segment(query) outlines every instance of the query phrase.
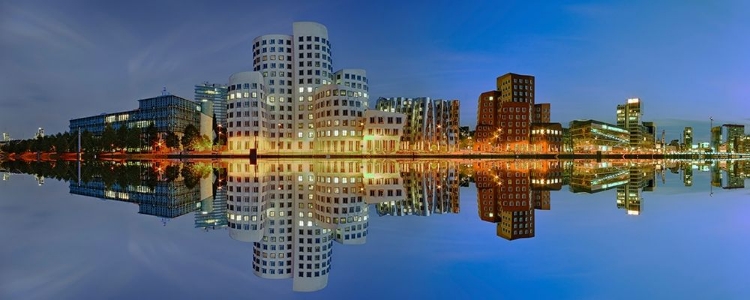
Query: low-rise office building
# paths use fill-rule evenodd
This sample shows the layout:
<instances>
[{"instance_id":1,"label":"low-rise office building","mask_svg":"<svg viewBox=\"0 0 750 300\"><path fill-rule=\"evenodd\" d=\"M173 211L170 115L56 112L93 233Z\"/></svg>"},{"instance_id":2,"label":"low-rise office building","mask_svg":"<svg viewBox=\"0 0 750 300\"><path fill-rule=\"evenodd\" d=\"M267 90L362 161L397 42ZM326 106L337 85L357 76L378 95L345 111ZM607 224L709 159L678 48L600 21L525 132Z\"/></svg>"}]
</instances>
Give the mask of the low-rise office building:
<instances>
[{"instance_id":1,"label":"low-rise office building","mask_svg":"<svg viewBox=\"0 0 750 300\"><path fill-rule=\"evenodd\" d=\"M385 98L381 97L377 100L375 110L405 114L405 124L401 147L400 151L423 152L448 152L458 150L460 105L458 100L451 100L433 99L426 97L409 98L405 97L395 97Z\"/></svg>"},{"instance_id":2,"label":"low-rise office building","mask_svg":"<svg viewBox=\"0 0 750 300\"><path fill-rule=\"evenodd\" d=\"M199 103L176 96L167 94L156 97L139 100L139 107L135 110L97 115L70 120L69 128L70 132L86 131L90 132L95 136L101 136L106 126L110 124L115 130L122 126L126 126L130 128L145 128L152 124L161 135L169 131L181 136L188 125L192 125L199 129L201 135L212 136L211 126L212 117L207 114Z\"/></svg>"},{"instance_id":3,"label":"low-rise office building","mask_svg":"<svg viewBox=\"0 0 750 300\"><path fill-rule=\"evenodd\" d=\"M574 152L594 152L598 151L607 152L626 149L630 144L630 132L624 129L614 125L594 120L576 120L570 122L569 128Z\"/></svg>"}]
</instances>

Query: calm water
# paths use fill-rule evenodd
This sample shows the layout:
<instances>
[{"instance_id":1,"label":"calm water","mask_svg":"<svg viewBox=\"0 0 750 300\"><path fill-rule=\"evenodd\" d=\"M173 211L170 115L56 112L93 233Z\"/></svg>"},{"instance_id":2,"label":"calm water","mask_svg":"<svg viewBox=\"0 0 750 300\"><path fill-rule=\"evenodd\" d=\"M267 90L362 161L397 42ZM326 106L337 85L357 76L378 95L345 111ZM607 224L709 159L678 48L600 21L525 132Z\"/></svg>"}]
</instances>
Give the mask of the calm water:
<instances>
[{"instance_id":1,"label":"calm water","mask_svg":"<svg viewBox=\"0 0 750 300\"><path fill-rule=\"evenodd\" d=\"M324 161L274 161L251 165L247 161L193 162L184 166L166 162L84 165L80 182L76 164L40 165L4 164L0 189L0 299L271 299L275 298L336 299L457 299L581 298L598 299L750 299L750 190L744 188L750 169L750 162L681 163L675 162L631 162L449 161L328 160Z\"/></svg>"}]
</instances>

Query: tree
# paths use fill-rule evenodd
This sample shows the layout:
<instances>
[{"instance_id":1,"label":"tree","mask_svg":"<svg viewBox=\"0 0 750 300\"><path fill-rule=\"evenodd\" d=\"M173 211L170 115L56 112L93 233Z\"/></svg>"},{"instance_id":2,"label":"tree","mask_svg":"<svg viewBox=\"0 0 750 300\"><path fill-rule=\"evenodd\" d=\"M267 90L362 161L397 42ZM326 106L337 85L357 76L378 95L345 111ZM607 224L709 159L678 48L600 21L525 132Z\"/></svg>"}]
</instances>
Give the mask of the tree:
<instances>
[{"instance_id":1,"label":"tree","mask_svg":"<svg viewBox=\"0 0 750 300\"><path fill-rule=\"evenodd\" d=\"M181 143L184 149L190 149L194 148L194 143L199 136L199 130L192 124L188 124L185 128L183 138L182 136Z\"/></svg>"},{"instance_id":2,"label":"tree","mask_svg":"<svg viewBox=\"0 0 750 300\"><path fill-rule=\"evenodd\" d=\"M124 139L126 148L133 149L141 147L141 129L136 127L134 127L127 130L125 141Z\"/></svg>"},{"instance_id":3,"label":"tree","mask_svg":"<svg viewBox=\"0 0 750 300\"><path fill-rule=\"evenodd\" d=\"M104 130L100 139L101 147L103 151L112 151L117 144L117 133L110 124L107 124L104 129Z\"/></svg>"},{"instance_id":4,"label":"tree","mask_svg":"<svg viewBox=\"0 0 750 300\"><path fill-rule=\"evenodd\" d=\"M156 128L152 122L146 129L145 132L145 139L147 147L152 147L152 148L158 143L159 139L158 132Z\"/></svg>"},{"instance_id":5,"label":"tree","mask_svg":"<svg viewBox=\"0 0 750 300\"><path fill-rule=\"evenodd\" d=\"M101 146L90 131L86 130L84 130L81 134L81 142L82 152L98 152L101 148Z\"/></svg>"},{"instance_id":6,"label":"tree","mask_svg":"<svg viewBox=\"0 0 750 300\"><path fill-rule=\"evenodd\" d=\"M129 130L127 125L123 124L118 128L117 129L117 140L115 140L115 148L122 149L128 148L131 145L128 145L128 131L131 131Z\"/></svg>"},{"instance_id":7,"label":"tree","mask_svg":"<svg viewBox=\"0 0 750 300\"><path fill-rule=\"evenodd\" d=\"M211 150L212 146L212 143L210 138L206 135L202 135L194 140L193 145L194 148L200 151L207 151Z\"/></svg>"},{"instance_id":8,"label":"tree","mask_svg":"<svg viewBox=\"0 0 750 300\"><path fill-rule=\"evenodd\" d=\"M169 148L179 148L179 143L180 143L179 139L175 133L171 131L167 131L165 135L165 145Z\"/></svg>"},{"instance_id":9,"label":"tree","mask_svg":"<svg viewBox=\"0 0 750 300\"><path fill-rule=\"evenodd\" d=\"M54 144L57 153L64 153L69 151L70 146L68 142L68 137L65 135L59 133L55 135Z\"/></svg>"}]
</instances>

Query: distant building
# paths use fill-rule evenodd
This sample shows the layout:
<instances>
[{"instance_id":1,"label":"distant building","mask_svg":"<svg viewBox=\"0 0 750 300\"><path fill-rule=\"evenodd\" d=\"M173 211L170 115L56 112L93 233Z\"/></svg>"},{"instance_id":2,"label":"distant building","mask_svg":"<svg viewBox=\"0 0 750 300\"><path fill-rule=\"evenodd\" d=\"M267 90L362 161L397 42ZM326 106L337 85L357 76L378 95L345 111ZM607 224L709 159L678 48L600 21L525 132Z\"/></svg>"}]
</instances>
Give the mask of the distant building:
<instances>
[{"instance_id":1,"label":"distant building","mask_svg":"<svg viewBox=\"0 0 750 300\"><path fill-rule=\"evenodd\" d=\"M594 152L598 151L607 152L626 149L630 144L630 132L620 127L610 124L593 120L576 120L570 122L569 127L574 152Z\"/></svg>"},{"instance_id":2,"label":"distant building","mask_svg":"<svg viewBox=\"0 0 750 300\"><path fill-rule=\"evenodd\" d=\"M710 145L713 151L714 151L718 152L722 146L723 128L722 126L715 126L711 128L711 136Z\"/></svg>"},{"instance_id":3,"label":"distant building","mask_svg":"<svg viewBox=\"0 0 750 300\"><path fill-rule=\"evenodd\" d=\"M730 124L721 125L726 133L726 141L725 139L726 147L726 151L733 153L742 153L744 149L743 140L745 136L745 129L744 125Z\"/></svg>"},{"instance_id":4,"label":"distant building","mask_svg":"<svg viewBox=\"0 0 750 300\"><path fill-rule=\"evenodd\" d=\"M659 144L661 147L661 141L657 139L657 127L655 123L650 121L648 122L642 122L642 138L641 149L655 149Z\"/></svg>"},{"instance_id":5,"label":"distant building","mask_svg":"<svg viewBox=\"0 0 750 300\"><path fill-rule=\"evenodd\" d=\"M198 103L173 95L163 95L161 96L139 100L139 105L138 109L122 112L104 114L70 120L69 132L88 131L95 136L101 136L106 126L111 125L115 130L124 125L130 128L145 128L153 124L160 134L170 131L181 135L188 124L192 124L199 129L201 135L211 136L211 117L201 113L201 107Z\"/></svg>"},{"instance_id":6,"label":"distant building","mask_svg":"<svg viewBox=\"0 0 750 300\"><path fill-rule=\"evenodd\" d=\"M641 148L643 141L643 132L644 130L641 124L641 100L638 98L629 98L625 104L621 104L617 106L617 126L626 130L629 132L629 144L631 148Z\"/></svg>"},{"instance_id":7,"label":"distant building","mask_svg":"<svg viewBox=\"0 0 750 300\"><path fill-rule=\"evenodd\" d=\"M525 152L534 150L531 139L531 129L532 123L550 123L550 105L546 103L540 104L535 104L535 80L534 76L509 73L497 78L496 83L496 90L485 92L479 95L477 115L477 125L474 140L474 150L486 152Z\"/></svg>"},{"instance_id":8,"label":"distant building","mask_svg":"<svg viewBox=\"0 0 750 300\"><path fill-rule=\"evenodd\" d=\"M195 96L194 100L199 103L202 102L211 102L213 107L213 114L216 120L217 125L220 125L226 128L227 124L226 115L227 117L227 84L222 84L205 82L194 86Z\"/></svg>"},{"instance_id":9,"label":"distant building","mask_svg":"<svg viewBox=\"0 0 750 300\"><path fill-rule=\"evenodd\" d=\"M458 150L460 105L458 100L431 99L430 97L419 97L415 98L397 97L384 98L382 97L377 100L375 108L377 110L404 114L406 119L401 150L406 151L426 152L435 151L442 152Z\"/></svg>"},{"instance_id":10,"label":"distant building","mask_svg":"<svg viewBox=\"0 0 750 300\"><path fill-rule=\"evenodd\" d=\"M685 127L683 131L683 137L682 135L683 145L683 149L686 150L692 149L693 141L693 131L692 127Z\"/></svg>"},{"instance_id":11,"label":"distant building","mask_svg":"<svg viewBox=\"0 0 750 300\"><path fill-rule=\"evenodd\" d=\"M45 130L41 127L39 127L37 132L35 134L35 138L43 138L45 136L44 131Z\"/></svg>"}]
</instances>

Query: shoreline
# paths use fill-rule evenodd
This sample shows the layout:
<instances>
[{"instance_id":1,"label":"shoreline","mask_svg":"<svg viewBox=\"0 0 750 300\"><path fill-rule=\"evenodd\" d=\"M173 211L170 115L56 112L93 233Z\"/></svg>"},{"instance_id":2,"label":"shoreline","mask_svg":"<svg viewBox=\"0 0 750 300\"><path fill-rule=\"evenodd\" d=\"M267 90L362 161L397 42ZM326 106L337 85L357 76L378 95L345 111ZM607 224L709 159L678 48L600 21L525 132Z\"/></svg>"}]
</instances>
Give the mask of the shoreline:
<instances>
[{"instance_id":1,"label":"shoreline","mask_svg":"<svg viewBox=\"0 0 750 300\"><path fill-rule=\"evenodd\" d=\"M166 159L175 160L208 159L216 160L223 159L249 159L253 161L271 159L404 159L512 159L535 160L657 160L665 159L686 160L739 159L750 159L750 154L703 153L679 154L632 153L626 154L588 153L533 154L529 153L514 154L510 153L438 153L432 154L422 153L378 154L265 154L253 156L249 154L210 153L188 152L190 153L118 153L97 155L97 160L133 161L144 160L161 160ZM58 154L54 153L25 153L21 155L6 155L5 160L44 161L55 161L59 160L76 161L77 157L75 153Z\"/></svg>"}]
</instances>

